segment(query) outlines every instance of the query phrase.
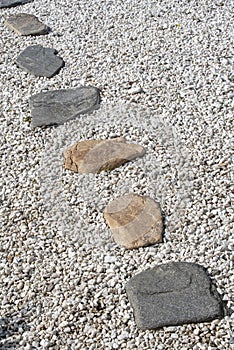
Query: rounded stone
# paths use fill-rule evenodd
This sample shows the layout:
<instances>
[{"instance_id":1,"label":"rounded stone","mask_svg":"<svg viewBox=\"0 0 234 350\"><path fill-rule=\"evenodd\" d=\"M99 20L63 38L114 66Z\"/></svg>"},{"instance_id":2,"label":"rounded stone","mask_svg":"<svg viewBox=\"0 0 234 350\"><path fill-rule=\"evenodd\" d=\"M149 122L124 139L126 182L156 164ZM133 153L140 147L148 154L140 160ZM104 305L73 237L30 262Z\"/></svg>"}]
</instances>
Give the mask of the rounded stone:
<instances>
[{"instance_id":1,"label":"rounded stone","mask_svg":"<svg viewBox=\"0 0 234 350\"><path fill-rule=\"evenodd\" d=\"M112 232L115 242L129 249L136 248L162 242L163 222L160 205L153 200L151 198L134 194L127 194L114 200L108 204L104 211L104 217Z\"/></svg>"}]
</instances>

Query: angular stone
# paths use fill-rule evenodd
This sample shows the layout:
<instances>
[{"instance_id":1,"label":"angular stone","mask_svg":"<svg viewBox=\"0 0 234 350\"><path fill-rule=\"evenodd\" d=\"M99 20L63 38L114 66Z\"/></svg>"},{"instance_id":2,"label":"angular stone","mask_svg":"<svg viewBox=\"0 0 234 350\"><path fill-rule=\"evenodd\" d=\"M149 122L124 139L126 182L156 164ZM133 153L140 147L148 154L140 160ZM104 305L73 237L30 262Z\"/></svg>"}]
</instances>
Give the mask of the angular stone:
<instances>
[{"instance_id":1,"label":"angular stone","mask_svg":"<svg viewBox=\"0 0 234 350\"><path fill-rule=\"evenodd\" d=\"M112 232L115 242L129 249L131 249L146 246L153 244L162 242L163 225L163 221L160 207L158 203L154 202L151 198L137 195L135 194L127 194L116 199L109 203L104 212L104 217Z\"/></svg>"},{"instance_id":2,"label":"angular stone","mask_svg":"<svg viewBox=\"0 0 234 350\"><path fill-rule=\"evenodd\" d=\"M0 0L0 8L13 7L18 5L22 5L33 1L34 0Z\"/></svg>"},{"instance_id":3,"label":"angular stone","mask_svg":"<svg viewBox=\"0 0 234 350\"><path fill-rule=\"evenodd\" d=\"M215 287L208 276L205 269L201 266L197 264L184 262L173 262L160 265L145 271L137 275L127 282L126 289L127 294L134 311L135 320L139 329L153 329L171 325L180 325L188 323L207 322L224 316L224 308L220 297Z\"/></svg>"},{"instance_id":4,"label":"angular stone","mask_svg":"<svg viewBox=\"0 0 234 350\"><path fill-rule=\"evenodd\" d=\"M20 14L13 15L6 20L5 22L6 26L7 26L18 34L21 35L25 36L30 35L40 35L47 34L49 31L49 27L42 23L33 15L28 14L24 13L18 13Z\"/></svg>"},{"instance_id":5,"label":"angular stone","mask_svg":"<svg viewBox=\"0 0 234 350\"><path fill-rule=\"evenodd\" d=\"M70 120L75 118L81 114L89 112L93 110L99 106L100 100L100 94L98 89L94 87L82 87L74 89L64 89L44 92L31 96L29 100L30 110L31 108L32 123L32 127L53 125L57 125L62 124Z\"/></svg>"},{"instance_id":6,"label":"angular stone","mask_svg":"<svg viewBox=\"0 0 234 350\"><path fill-rule=\"evenodd\" d=\"M56 56L57 52L54 48L45 48L40 45L34 45L28 47L20 54L16 60L17 65L22 68L28 72L33 74L36 76L44 76L49 78L55 75L64 65L64 61L58 56Z\"/></svg>"},{"instance_id":7,"label":"angular stone","mask_svg":"<svg viewBox=\"0 0 234 350\"><path fill-rule=\"evenodd\" d=\"M126 142L124 138L113 138L115 139L99 140L89 140L81 141L77 143L69 148L64 152L65 162L65 168L76 172L83 173L99 173L102 171L109 171L127 162L145 154L145 149L141 146L134 144L130 144Z\"/></svg>"}]
</instances>

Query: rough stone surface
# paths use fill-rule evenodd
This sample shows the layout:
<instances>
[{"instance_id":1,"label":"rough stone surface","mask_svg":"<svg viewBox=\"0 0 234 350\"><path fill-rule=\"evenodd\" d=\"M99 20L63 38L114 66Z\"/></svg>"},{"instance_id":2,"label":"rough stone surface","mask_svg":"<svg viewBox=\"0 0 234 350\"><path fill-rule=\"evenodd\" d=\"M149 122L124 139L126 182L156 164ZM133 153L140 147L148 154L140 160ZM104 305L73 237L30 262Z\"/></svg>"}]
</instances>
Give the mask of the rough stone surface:
<instances>
[{"instance_id":1,"label":"rough stone surface","mask_svg":"<svg viewBox=\"0 0 234 350\"><path fill-rule=\"evenodd\" d=\"M21 35L25 36L30 35L40 35L47 34L49 31L49 27L46 25L40 22L36 16L24 13L18 13L20 14L13 15L8 18L5 22L6 27L7 26L18 34Z\"/></svg>"},{"instance_id":2,"label":"rough stone surface","mask_svg":"<svg viewBox=\"0 0 234 350\"><path fill-rule=\"evenodd\" d=\"M82 87L74 89L64 89L44 92L31 96L29 102L31 111L32 119L32 127L54 125L62 124L72 119L76 118L80 114L89 112L98 107L100 102L100 94L98 89L94 87Z\"/></svg>"},{"instance_id":3,"label":"rough stone surface","mask_svg":"<svg viewBox=\"0 0 234 350\"><path fill-rule=\"evenodd\" d=\"M65 162L65 168L76 172L85 173L99 173L102 171L109 171L114 169L127 162L145 154L145 150L143 147L136 144L132 144L126 143L125 139L120 137L120 138L109 139L105 140L89 140L81 141L77 143L69 148L64 152Z\"/></svg>"},{"instance_id":4,"label":"rough stone surface","mask_svg":"<svg viewBox=\"0 0 234 350\"><path fill-rule=\"evenodd\" d=\"M15 7L13 6L21 5L34 1L32 0L0 0L0 8Z\"/></svg>"},{"instance_id":5,"label":"rough stone surface","mask_svg":"<svg viewBox=\"0 0 234 350\"><path fill-rule=\"evenodd\" d=\"M187 323L207 322L217 318L221 318L224 312L221 299L215 287L209 278L204 268L200 265L192 263L180 262L171 262L171 263L160 265L139 274L132 278L126 285L126 290L131 304L134 310L135 320L139 328L144 329L152 329L170 325L179 325Z\"/></svg>"},{"instance_id":6,"label":"rough stone surface","mask_svg":"<svg viewBox=\"0 0 234 350\"><path fill-rule=\"evenodd\" d=\"M34 45L28 47L20 54L16 60L17 65L22 68L28 72L33 74L36 76L44 76L49 78L53 76L64 66L64 62L62 58L56 55L57 51L52 48L45 48L40 45Z\"/></svg>"},{"instance_id":7,"label":"rough stone surface","mask_svg":"<svg viewBox=\"0 0 234 350\"><path fill-rule=\"evenodd\" d=\"M112 232L115 242L129 249L136 248L162 242L163 224L162 216L159 204L155 202L150 198L133 194L129 194L118 198L109 203L104 212L104 216Z\"/></svg>"}]
</instances>

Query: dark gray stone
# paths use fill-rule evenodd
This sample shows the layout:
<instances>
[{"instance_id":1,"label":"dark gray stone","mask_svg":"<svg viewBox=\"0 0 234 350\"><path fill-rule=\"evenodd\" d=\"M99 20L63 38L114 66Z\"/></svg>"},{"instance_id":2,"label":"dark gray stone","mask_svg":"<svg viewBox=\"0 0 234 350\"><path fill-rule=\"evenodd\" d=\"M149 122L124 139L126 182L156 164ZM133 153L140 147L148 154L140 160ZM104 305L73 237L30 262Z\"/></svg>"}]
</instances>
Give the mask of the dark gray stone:
<instances>
[{"instance_id":1,"label":"dark gray stone","mask_svg":"<svg viewBox=\"0 0 234 350\"><path fill-rule=\"evenodd\" d=\"M34 1L32 0L0 0L0 8L15 7L13 6L21 5Z\"/></svg>"},{"instance_id":2,"label":"dark gray stone","mask_svg":"<svg viewBox=\"0 0 234 350\"><path fill-rule=\"evenodd\" d=\"M11 16L5 21L5 25L7 26L18 34L21 35L25 36L32 35L40 35L47 34L49 31L49 27L46 25L40 22L36 16L29 14L23 13L19 13Z\"/></svg>"},{"instance_id":3,"label":"dark gray stone","mask_svg":"<svg viewBox=\"0 0 234 350\"><path fill-rule=\"evenodd\" d=\"M207 322L217 318L223 317L224 311L222 301L215 287L208 276L205 269L201 266L197 264L182 262L174 262L160 265L152 269L147 270L135 276L127 283L126 288L127 294L134 311L135 319L137 326L141 329L153 329L171 325L179 325L187 323Z\"/></svg>"},{"instance_id":4,"label":"dark gray stone","mask_svg":"<svg viewBox=\"0 0 234 350\"><path fill-rule=\"evenodd\" d=\"M21 54L20 54L16 60L17 65L22 68L28 72L33 74L36 76L44 76L49 78L55 75L64 65L64 61L58 56L56 56L57 51L52 48L45 48L40 45L28 46Z\"/></svg>"},{"instance_id":5,"label":"dark gray stone","mask_svg":"<svg viewBox=\"0 0 234 350\"><path fill-rule=\"evenodd\" d=\"M67 89L57 90L46 92L42 92L38 94L31 96L29 102L31 111L32 121L32 126L35 127L39 126L56 125L62 124L68 121L77 117L78 115L89 112L95 109L99 106L100 100L100 94L98 89L94 87L81 87L74 89Z\"/></svg>"}]
</instances>

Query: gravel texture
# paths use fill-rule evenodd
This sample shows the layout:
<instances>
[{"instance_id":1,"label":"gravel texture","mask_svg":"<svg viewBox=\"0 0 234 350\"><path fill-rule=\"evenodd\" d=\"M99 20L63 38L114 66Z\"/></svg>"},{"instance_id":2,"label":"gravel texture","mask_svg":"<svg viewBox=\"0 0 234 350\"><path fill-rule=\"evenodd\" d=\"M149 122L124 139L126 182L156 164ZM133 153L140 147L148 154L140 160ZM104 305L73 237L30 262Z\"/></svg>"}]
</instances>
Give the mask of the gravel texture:
<instances>
[{"instance_id":1,"label":"gravel texture","mask_svg":"<svg viewBox=\"0 0 234 350\"><path fill-rule=\"evenodd\" d=\"M233 288L234 284L233 253L234 244L233 181L233 40L232 1L207 0L195 1L97 1L39 0L18 7L1 10L0 59L1 68L0 91L1 114L0 119L0 175L1 285L0 336L2 349L75 349L90 350L94 349L223 350L234 348L233 330ZM141 331L137 329L125 290L125 283L138 272L171 261L185 261L198 263L206 267L227 305L227 312L224 318L213 322L163 328L156 331ZM114 243L103 217L103 210L110 200L129 192L147 195L160 202L165 218L164 244L129 251L119 247ZM92 114L60 126L43 129L30 127L29 96L43 91L83 86L94 85L102 91L102 107ZM123 136L129 142L136 142L147 149L146 155L111 172L87 175L73 174L63 169L63 152L67 146L84 139L112 137ZM19 69L14 62L19 53L28 46L37 44L56 48L66 65L54 78L34 77ZM4 25L5 18L20 12L33 14L52 29L47 36L19 38Z\"/></svg>"}]
</instances>

